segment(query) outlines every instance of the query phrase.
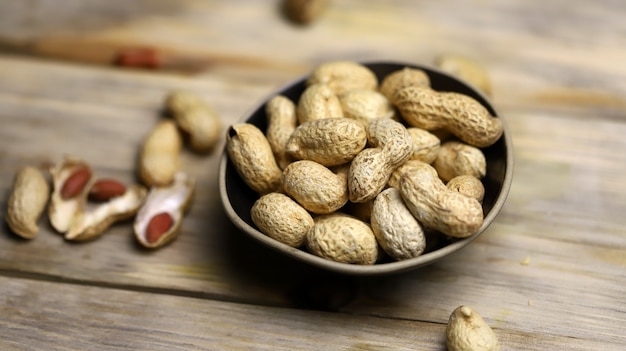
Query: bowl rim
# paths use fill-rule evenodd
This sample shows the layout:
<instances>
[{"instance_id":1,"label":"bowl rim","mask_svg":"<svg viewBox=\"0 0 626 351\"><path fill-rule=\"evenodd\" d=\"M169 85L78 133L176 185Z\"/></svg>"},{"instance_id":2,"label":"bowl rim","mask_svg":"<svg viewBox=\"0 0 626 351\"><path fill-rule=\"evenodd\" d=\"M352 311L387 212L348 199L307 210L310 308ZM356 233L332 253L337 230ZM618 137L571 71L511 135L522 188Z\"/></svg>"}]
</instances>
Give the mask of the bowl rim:
<instances>
[{"instance_id":1,"label":"bowl rim","mask_svg":"<svg viewBox=\"0 0 626 351\"><path fill-rule=\"evenodd\" d=\"M477 232L470 236L453 242L439 249L409 259L370 265L360 265L337 262L320 257L303 250L289 246L269 237L250 225L239 216L231 204L226 185L226 174L228 159L226 146L224 146L219 163L218 177L220 198L226 214L235 226L264 245L297 260L319 268L342 274L368 276L400 273L431 264L465 247L482 234L498 215L504 205L509 194L512 183L514 162L513 157L513 146L508 124L501 114L496 112L496 116L501 120L503 127L504 148L506 152L505 164L506 168L500 193L489 212L485 217L482 225ZM366 66L380 64L405 66L434 72L448 77L468 86L475 93L481 97L492 110L496 111L491 102L484 93L471 84L441 70L426 65L393 61L373 61L369 62L357 62ZM269 99L279 93L302 83L309 74L304 74L275 90L241 117L237 123L246 123L252 114L267 103Z\"/></svg>"}]
</instances>

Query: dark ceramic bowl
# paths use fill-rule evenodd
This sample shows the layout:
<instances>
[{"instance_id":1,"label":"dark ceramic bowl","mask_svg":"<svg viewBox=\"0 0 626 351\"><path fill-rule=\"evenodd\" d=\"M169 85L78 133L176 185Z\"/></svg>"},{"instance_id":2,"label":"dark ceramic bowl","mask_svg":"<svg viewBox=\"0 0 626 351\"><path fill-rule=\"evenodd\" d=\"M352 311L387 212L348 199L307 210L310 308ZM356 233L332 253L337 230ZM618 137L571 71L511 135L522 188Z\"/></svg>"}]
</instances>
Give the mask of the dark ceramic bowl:
<instances>
[{"instance_id":1,"label":"dark ceramic bowl","mask_svg":"<svg viewBox=\"0 0 626 351\"><path fill-rule=\"evenodd\" d=\"M467 238L450 241L440 240L433 245L428 245L426 252L418 257L401 261L383 261L374 265L355 265L335 262L313 255L302 249L293 248L268 237L257 229L251 219L250 209L259 196L244 183L231 163L225 149L220 160L219 179L220 195L227 215L234 224L244 232L265 245L283 254L316 267L339 273L357 275L375 275L396 273L413 269L432 263L466 246L479 236L494 220L504 204L512 182L513 164L513 157L511 137L507 126L505 122L503 136L493 145L483 149L487 163L487 176L482 180L485 187L485 195L483 203L483 209L485 216L483 224L477 233ZM484 95L468 84L443 72L427 67L411 64L388 62L363 63L377 75L380 82L389 73L408 66L425 71L429 76L432 88L438 91L449 91L461 93L472 97L485 106L493 116L499 116ZM297 102L305 87L306 76L273 93L270 97L281 94ZM242 120L255 125L265 132L267 125L265 107L266 100Z\"/></svg>"}]
</instances>

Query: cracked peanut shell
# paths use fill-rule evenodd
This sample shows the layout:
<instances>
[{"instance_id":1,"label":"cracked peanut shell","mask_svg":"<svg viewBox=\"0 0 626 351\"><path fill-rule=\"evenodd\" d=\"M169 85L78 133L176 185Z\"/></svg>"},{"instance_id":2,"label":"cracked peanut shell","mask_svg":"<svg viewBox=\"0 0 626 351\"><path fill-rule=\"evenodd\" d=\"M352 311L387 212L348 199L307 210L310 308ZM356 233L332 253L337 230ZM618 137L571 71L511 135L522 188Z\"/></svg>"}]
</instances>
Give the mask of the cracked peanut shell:
<instances>
[{"instance_id":1,"label":"cracked peanut shell","mask_svg":"<svg viewBox=\"0 0 626 351\"><path fill-rule=\"evenodd\" d=\"M78 213L68 231L65 235L65 240L76 241L84 241L94 239L102 234L112 225L117 222L133 217L145 201L147 191L145 187L135 184L127 189L123 195L115 197L103 203L93 204L87 204L84 211Z\"/></svg>"},{"instance_id":2,"label":"cracked peanut shell","mask_svg":"<svg viewBox=\"0 0 626 351\"><path fill-rule=\"evenodd\" d=\"M135 237L139 244L146 248L153 249L159 248L173 241L178 236L184 215L190 206L195 186L195 179L183 172L178 172L173 181L169 186L157 187L152 187L149 192L143 204L135 217L134 224L134 231ZM164 215L169 218L170 222L166 228L162 228L156 233L151 233L153 220L157 216L162 216Z\"/></svg>"},{"instance_id":3,"label":"cracked peanut shell","mask_svg":"<svg viewBox=\"0 0 626 351\"><path fill-rule=\"evenodd\" d=\"M50 171L52 179L53 189L48 207L48 214L49 220L53 228L59 233L65 234L72 225L78 214L84 210L87 200L87 195L93 181L93 173L90 166L86 162L81 159L73 157L66 157L54 166ZM71 186L70 196L68 196L68 181L83 186ZM75 182L77 173L82 174L82 181Z\"/></svg>"}]
</instances>

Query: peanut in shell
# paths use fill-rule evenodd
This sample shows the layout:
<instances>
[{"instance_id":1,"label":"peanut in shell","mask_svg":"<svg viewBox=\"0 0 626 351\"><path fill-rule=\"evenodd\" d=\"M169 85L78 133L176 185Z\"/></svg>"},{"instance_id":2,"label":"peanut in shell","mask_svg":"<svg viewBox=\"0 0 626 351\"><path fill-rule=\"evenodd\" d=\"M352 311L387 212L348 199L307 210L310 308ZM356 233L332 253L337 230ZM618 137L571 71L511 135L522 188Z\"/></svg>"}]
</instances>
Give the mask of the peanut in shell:
<instances>
[{"instance_id":1,"label":"peanut in shell","mask_svg":"<svg viewBox=\"0 0 626 351\"><path fill-rule=\"evenodd\" d=\"M226 146L227 153L237 172L248 186L259 194L264 194L275 191L280 185L282 173L275 159L270 145L267 139L261 130L257 127L248 123L240 123L231 126L228 132Z\"/></svg>"},{"instance_id":2,"label":"peanut in shell","mask_svg":"<svg viewBox=\"0 0 626 351\"><path fill-rule=\"evenodd\" d=\"M407 206L416 219L425 226L439 231L451 237L460 238L468 237L476 233L480 228L483 222L483 213L481 204L475 199L469 197L447 188L441 180L435 175L430 165L424 163L420 166L414 166L407 169L400 179L400 191Z\"/></svg>"},{"instance_id":3,"label":"peanut in shell","mask_svg":"<svg viewBox=\"0 0 626 351\"><path fill-rule=\"evenodd\" d=\"M351 61L330 61L321 64L313 69L306 82L307 86L319 83L327 84L337 95L341 95L349 91L359 89L376 90L378 86L378 79L374 72L367 67L359 63Z\"/></svg>"},{"instance_id":4,"label":"peanut in shell","mask_svg":"<svg viewBox=\"0 0 626 351\"><path fill-rule=\"evenodd\" d=\"M286 148L287 153L296 159L312 160L326 166L334 166L343 164L349 162L366 146L367 140L367 134L364 126L359 122L355 120L347 118L330 118L321 120L309 121L301 124L295 129L288 142Z\"/></svg>"},{"instance_id":5,"label":"peanut in shell","mask_svg":"<svg viewBox=\"0 0 626 351\"><path fill-rule=\"evenodd\" d=\"M15 176L13 183L12 191L7 204L6 222L11 230L16 234L26 239L31 239L37 236L39 229L37 222L44 210L50 195L50 187L42 172L35 167L27 166L20 169Z\"/></svg>"},{"instance_id":6,"label":"peanut in shell","mask_svg":"<svg viewBox=\"0 0 626 351\"><path fill-rule=\"evenodd\" d=\"M152 129L144 141L140 152L139 169L139 177L146 186L164 186L169 185L173 182L175 175L180 170L180 161L179 157L182 147L182 138L174 121L170 120L162 120Z\"/></svg>"},{"instance_id":7,"label":"peanut in shell","mask_svg":"<svg viewBox=\"0 0 626 351\"><path fill-rule=\"evenodd\" d=\"M466 143L478 147L486 147L495 143L501 136L503 132L502 122L498 118L491 116L488 110L481 104L470 96L453 92L438 92L432 89L414 86L410 86L400 90L395 94L392 101L399 111L402 117L410 126L425 129L430 131L444 128Z\"/></svg>"}]
</instances>

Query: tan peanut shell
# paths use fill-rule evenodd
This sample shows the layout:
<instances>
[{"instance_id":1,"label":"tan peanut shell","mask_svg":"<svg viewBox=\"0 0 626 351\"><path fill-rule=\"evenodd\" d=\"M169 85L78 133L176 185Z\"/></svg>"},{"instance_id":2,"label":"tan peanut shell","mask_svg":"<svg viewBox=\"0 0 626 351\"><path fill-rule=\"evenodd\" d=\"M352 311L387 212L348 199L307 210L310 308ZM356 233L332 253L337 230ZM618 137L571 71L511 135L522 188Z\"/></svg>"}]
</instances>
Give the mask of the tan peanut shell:
<instances>
[{"instance_id":1,"label":"tan peanut shell","mask_svg":"<svg viewBox=\"0 0 626 351\"><path fill-rule=\"evenodd\" d=\"M329 118L320 120L311 121L300 124L292 134L287 144L286 149L287 153L292 157L296 159L303 159L315 161L326 166L334 166L346 163L353 159L365 146L367 142L367 134L364 126L358 121L346 118Z\"/></svg>"},{"instance_id":2,"label":"tan peanut shell","mask_svg":"<svg viewBox=\"0 0 626 351\"><path fill-rule=\"evenodd\" d=\"M384 188L388 181L390 176L394 169L388 161L388 155L384 152L382 148L367 148L362 151L355 157L351 163L348 180L349 201L357 203L372 201Z\"/></svg>"},{"instance_id":3,"label":"tan peanut shell","mask_svg":"<svg viewBox=\"0 0 626 351\"><path fill-rule=\"evenodd\" d=\"M282 188L285 193L293 198L303 207L307 210L317 214L328 214L336 211L346 204L348 200L348 192L346 174L335 174L331 170L320 164L313 161L303 160L291 163L283 172L282 181Z\"/></svg>"},{"instance_id":4,"label":"tan peanut shell","mask_svg":"<svg viewBox=\"0 0 626 351\"><path fill-rule=\"evenodd\" d=\"M388 155L388 161L393 169L410 158L413 150L413 143L410 134L402 124L396 121L389 119L378 119L370 122L367 128L367 135L368 141L372 147L382 148L384 152Z\"/></svg>"},{"instance_id":5,"label":"tan peanut shell","mask_svg":"<svg viewBox=\"0 0 626 351\"><path fill-rule=\"evenodd\" d=\"M402 177L410 167L416 167L425 170L430 171L434 177L437 177L438 175L436 171L433 167L425 167L426 163L422 161L415 159L410 159L405 162L394 170L391 175L388 181L388 185L391 187L398 188L400 187L400 181Z\"/></svg>"},{"instance_id":6,"label":"tan peanut shell","mask_svg":"<svg viewBox=\"0 0 626 351\"><path fill-rule=\"evenodd\" d=\"M427 74L422 70L409 67L404 68L393 72L384 77L380 85L379 90L384 96L391 101L394 97L395 93L401 89L411 86L425 87L426 88L430 87L430 80Z\"/></svg>"},{"instance_id":7,"label":"tan peanut shell","mask_svg":"<svg viewBox=\"0 0 626 351\"><path fill-rule=\"evenodd\" d=\"M270 99L265 106L268 126L267 124L266 136L270 145L276 160L281 169L284 169L292 160L290 156L286 153L287 142L297 126L296 106L289 98L281 95L277 95Z\"/></svg>"},{"instance_id":8,"label":"tan peanut shell","mask_svg":"<svg viewBox=\"0 0 626 351\"><path fill-rule=\"evenodd\" d=\"M374 73L367 67L361 64L351 61L331 61L318 65L310 74L306 82L307 86L320 83L327 84L337 95L341 95L349 91L361 89L372 90L376 90L378 85L378 79Z\"/></svg>"},{"instance_id":9,"label":"tan peanut shell","mask_svg":"<svg viewBox=\"0 0 626 351\"><path fill-rule=\"evenodd\" d=\"M391 118L395 117L395 108L386 97L377 91L360 89L361 90L352 90L345 93L339 97L343 112L345 117L357 120L366 125L372 120L379 118Z\"/></svg>"},{"instance_id":10,"label":"tan peanut shell","mask_svg":"<svg viewBox=\"0 0 626 351\"><path fill-rule=\"evenodd\" d=\"M449 54L443 54L435 58L434 63L436 67L473 85L487 95L491 95L492 91L491 82L487 73L483 66L476 62L468 58L457 55Z\"/></svg>"},{"instance_id":11,"label":"tan peanut shell","mask_svg":"<svg viewBox=\"0 0 626 351\"><path fill-rule=\"evenodd\" d=\"M469 175L481 179L486 175L486 159L483 153L479 148L457 141L447 141L441 145L436 158L432 164L444 182L447 182L453 178L460 175Z\"/></svg>"},{"instance_id":12,"label":"tan peanut shell","mask_svg":"<svg viewBox=\"0 0 626 351\"><path fill-rule=\"evenodd\" d=\"M495 333L478 313L468 306L458 306L450 316L446 329L446 346L449 351L500 351L501 349Z\"/></svg>"},{"instance_id":13,"label":"tan peanut shell","mask_svg":"<svg viewBox=\"0 0 626 351\"><path fill-rule=\"evenodd\" d=\"M166 106L172 114L179 128L188 136L191 149L199 153L207 153L213 150L222 137L222 122L219 116L215 110L199 96L189 92L179 91L170 94L166 100Z\"/></svg>"},{"instance_id":14,"label":"tan peanut shell","mask_svg":"<svg viewBox=\"0 0 626 351\"><path fill-rule=\"evenodd\" d=\"M297 105L297 116L299 124L306 122L320 119L342 117L344 116L340 100L336 94L328 85L320 83L320 84L309 85L301 95Z\"/></svg>"},{"instance_id":15,"label":"tan peanut shell","mask_svg":"<svg viewBox=\"0 0 626 351\"><path fill-rule=\"evenodd\" d=\"M400 180L400 190L406 205L419 222L425 226L439 231L451 237L464 238L473 235L479 230L483 222L482 206L477 200L448 189L438 177L433 175L432 167L425 163L421 166L414 166L407 169Z\"/></svg>"},{"instance_id":16,"label":"tan peanut shell","mask_svg":"<svg viewBox=\"0 0 626 351\"><path fill-rule=\"evenodd\" d=\"M489 111L476 100L466 95L452 92L439 92L426 88L412 86L399 90L394 96L392 101L399 111L403 119L411 126L429 130L445 128L464 142L477 147L486 147L495 143L501 136L503 132L503 127L499 119L490 115Z\"/></svg>"},{"instance_id":17,"label":"tan peanut shell","mask_svg":"<svg viewBox=\"0 0 626 351\"><path fill-rule=\"evenodd\" d=\"M11 193L7 205L6 221L10 229L16 234L26 239L32 239L38 234L39 230L37 223L47 204L50 194L50 187L42 172L35 167L27 166L20 169L15 176Z\"/></svg>"},{"instance_id":18,"label":"tan peanut shell","mask_svg":"<svg viewBox=\"0 0 626 351\"><path fill-rule=\"evenodd\" d=\"M365 149L358 154L352 161L348 177L349 200L353 202L366 202L374 199L385 187L393 171L411 156L412 148L412 142L409 133L403 125L390 119L377 119L368 124L368 142L374 147Z\"/></svg>"},{"instance_id":19,"label":"tan peanut shell","mask_svg":"<svg viewBox=\"0 0 626 351\"><path fill-rule=\"evenodd\" d=\"M353 217L338 212L331 214L318 216L313 219L315 223L313 227L307 234L306 242L308 250L315 255L334 261L343 263L352 264L371 265L375 263L379 256L379 250L377 241L371 228L369 225Z\"/></svg>"},{"instance_id":20,"label":"tan peanut shell","mask_svg":"<svg viewBox=\"0 0 626 351\"><path fill-rule=\"evenodd\" d=\"M329 1L327 0L283 0L282 5L283 11L289 20L301 25L307 25L313 22L320 17L328 5Z\"/></svg>"},{"instance_id":21,"label":"tan peanut shell","mask_svg":"<svg viewBox=\"0 0 626 351\"><path fill-rule=\"evenodd\" d=\"M473 176L469 175L461 175L451 179L451 180L446 183L446 187L450 189L458 192L469 197L473 198L482 203L484 197L485 191L484 185L482 183L479 179Z\"/></svg>"},{"instance_id":22,"label":"tan peanut shell","mask_svg":"<svg viewBox=\"0 0 626 351\"><path fill-rule=\"evenodd\" d=\"M406 129L411 137L413 149L410 159L419 160L431 164L437 157L440 147L440 139L433 134L423 129L411 127Z\"/></svg>"},{"instance_id":23,"label":"tan peanut shell","mask_svg":"<svg viewBox=\"0 0 626 351\"><path fill-rule=\"evenodd\" d=\"M162 120L152 129L144 141L140 152L139 169L139 177L146 186L163 186L171 184L180 168L180 163L179 156L182 146L182 139L175 122L171 120Z\"/></svg>"},{"instance_id":24,"label":"tan peanut shell","mask_svg":"<svg viewBox=\"0 0 626 351\"><path fill-rule=\"evenodd\" d=\"M394 188L388 188L377 195L373 203L371 215L371 223L372 229L381 247L387 254L395 260L402 260L416 257L423 253L426 245L425 235L421 225L411 213L406 206L398 189Z\"/></svg>"},{"instance_id":25,"label":"tan peanut shell","mask_svg":"<svg viewBox=\"0 0 626 351\"><path fill-rule=\"evenodd\" d=\"M230 159L238 173L247 185L259 194L264 194L275 191L279 187L282 174L281 170L277 164L270 145L267 139L261 130L252 124L246 123L232 125L229 131L227 137L226 149Z\"/></svg>"},{"instance_id":26,"label":"tan peanut shell","mask_svg":"<svg viewBox=\"0 0 626 351\"><path fill-rule=\"evenodd\" d=\"M84 241L93 239L101 235L112 225L117 222L133 217L145 201L147 190L145 187L136 184L132 186L122 195L105 202L92 207L87 206L86 210L77 213L76 217L69 229L65 234L65 239L72 241Z\"/></svg>"},{"instance_id":27,"label":"tan peanut shell","mask_svg":"<svg viewBox=\"0 0 626 351\"><path fill-rule=\"evenodd\" d=\"M254 204L251 209L251 217L253 222L259 229L263 233L273 239L292 247L299 247L303 245L308 231L313 227L314 223L312 216L300 205L288 196L281 193L270 193L260 197Z\"/></svg>"}]
</instances>

